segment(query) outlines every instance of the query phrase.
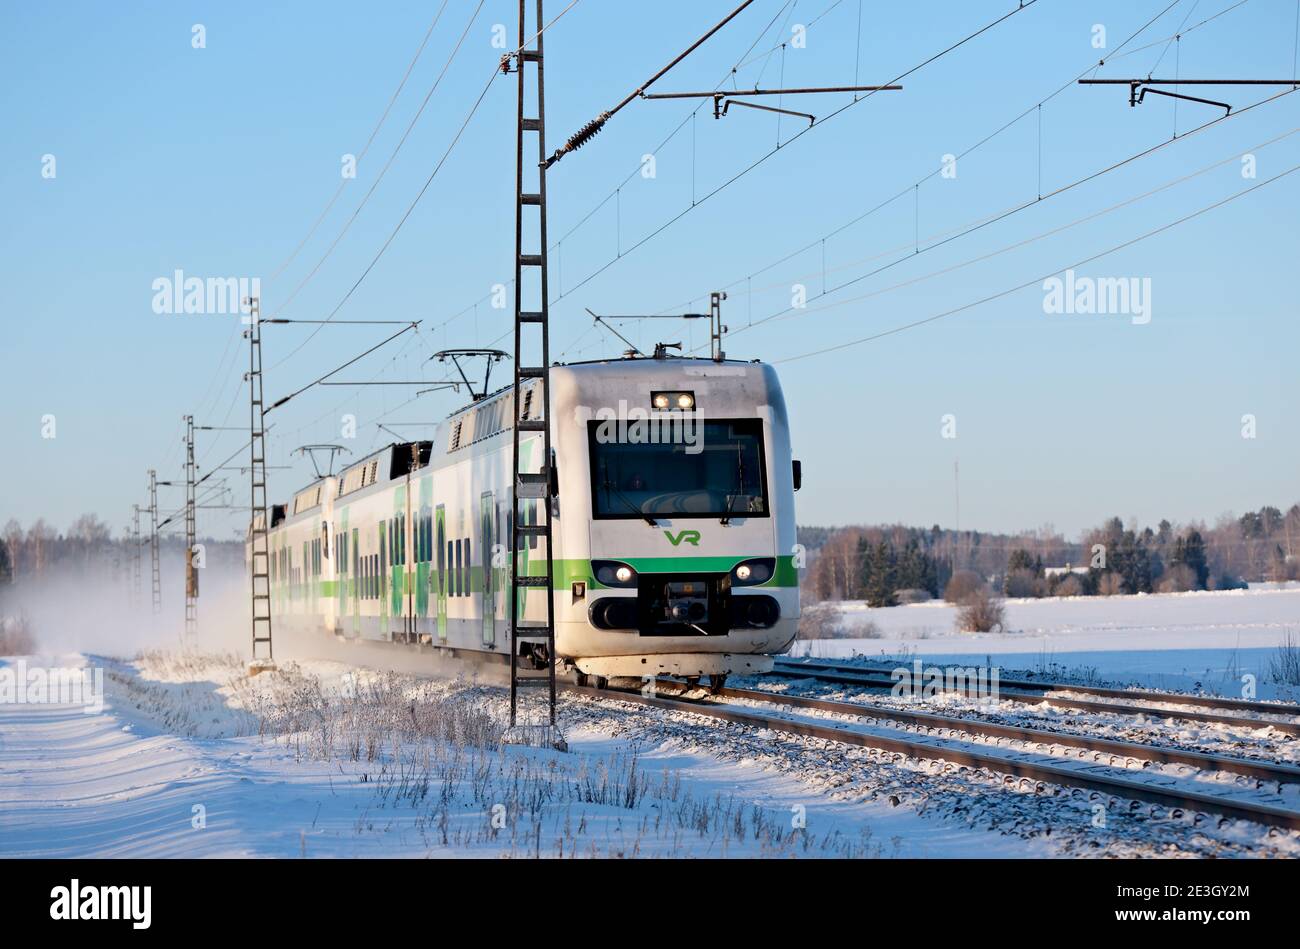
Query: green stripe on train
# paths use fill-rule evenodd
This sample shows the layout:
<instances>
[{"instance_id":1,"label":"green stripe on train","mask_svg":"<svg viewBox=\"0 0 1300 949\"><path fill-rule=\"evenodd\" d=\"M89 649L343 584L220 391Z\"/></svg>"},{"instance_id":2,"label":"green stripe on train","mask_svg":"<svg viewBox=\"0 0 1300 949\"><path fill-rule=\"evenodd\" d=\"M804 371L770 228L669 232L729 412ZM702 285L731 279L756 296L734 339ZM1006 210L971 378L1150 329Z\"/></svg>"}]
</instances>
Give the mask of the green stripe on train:
<instances>
[{"instance_id":1,"label":"green stripe on train","mask_svg":"<svg viewBox=\"0 0 1300 949\"><path fill-rule=\"evenodd\" d=\"M688 557L635 558L606 558L629 564L638 572L651 573L686 572L720 573L728 572L748 557ZM596 582L590 560L576 559L554 561L554 589L567 589L575 582L585 582L589 589L607 589L606 585ZM779 557L774 577L754 588L779 588L798 587L798 572L791 556ZM342 587L346 587L350 596L355 597L356 580L320 580L316 596L327 598L334 598ZM469 593L481 593L483 588L483 575L481 566L473 565L471 569ZM401 595L405 596L403 567L390 568L392 588L401 588ZM545 569L545 561L534 559L527 564L526 575L541 576Z\"/></svg>"},{"instance_id":2,"label":"green stripe on train","mask_svg":"<svg viewBox=\"0 0 1300 949\"><path fill-rule=\"evenodd\" d=\"M755 558L739 556L719 557L679 557L625 558L614 557L604 558L626 563L641 573L701 572L708 573L729 573L738 563ZM573 582L585 581L591 589L605 589L604 585L596 581L590 560L557 560L553 562L555 588L569 588ZM794 557L789 555L778 557L774 577L756 587L777 588L798 586L798 571L794 564ZM536 560L529 563L527 575L540 577L545 571L545 560Z\"/></svg>"}]
</instances>

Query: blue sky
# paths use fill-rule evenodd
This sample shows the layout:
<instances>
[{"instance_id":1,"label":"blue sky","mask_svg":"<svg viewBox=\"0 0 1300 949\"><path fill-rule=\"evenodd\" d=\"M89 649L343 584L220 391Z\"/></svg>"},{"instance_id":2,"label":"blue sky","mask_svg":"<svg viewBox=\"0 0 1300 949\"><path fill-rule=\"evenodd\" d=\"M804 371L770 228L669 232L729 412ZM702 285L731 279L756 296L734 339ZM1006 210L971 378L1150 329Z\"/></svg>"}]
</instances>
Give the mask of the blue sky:
<instances>
[{"instance_id":1,"label":"blue sky","mask_svg":"<svg viewBox=\"0 0 1300 949\"><path fill-rule=\"evenodd\" d=\"M727 286L728 355L780 361L997 297L896 335L780 365L807 488L799 497L800 523L954 523L953 462L960 461L961 526L1004 531L1052 524L1071 535L1109 515L1178 521L1295 502L1300 443L1296 260L1300 258L1300 171L1078 268L1085 278L1150 278L1151 316L1044 314L1042 286L998 295L1201 210L1300 165L1300 95L1246 108L1287 88L1200 89L1234 104L1234 115L1183 139L1223 110L1155 97L1129 109L1125 87L1073 87L1034 107L1103 56L1115 54L1097 77L1293 78L1298 5L1292 0L1181 0L1123 48L1116 48L1170 3L1040 0L977 38L796 138L802 120L740 109L715 122L708 104L634 101L592 143L554 167L549 178L553 308L553 355L570 360L616 354L622 346L585 314L698 309L712 289ZM152 281L172 274L262 277L264 313L316 320L333 310L388 237L446 150L500 57L492 27L504 23L513 46L515 3L485 0L450 68L373 194L329 253L442 69L477 4L451 0L365 158L311 239L276 277L339 186L342 155L360 153L433 19L437 3L7 3L0 41L0 197L4 368L0 428L7 460L0 519L45 517L60 527L89 510L120 528L144 493L146 468L180 477L182 414L214 426L246 424L245 349L232 316L154 314ZM403 380L441 377L426 357L441 347L508 344L509 312L490 307L491 286L511 277L514 80L497 79L416 208L338 318L424 320L421 328L338 378ZM737 62L739 86L882 84L1018 6L1014 0L885 4L871 0L759 0L659 84L660 91L714 88ZM630 91L733 7L734 3L581 1L547 33L548 136L551 147ZM356 456L390 439L375 423L435 422L460 404L458 395L387 387L313 389L274 415L272 496L287 497L311 472L293 448L340 439L341 415L357 415ZM266 329L267 397L274 401L382 338L386 327L330 327L290 356L309 329ZM657 321L621 327L643 347L661 339L708 343L699 324ZM240 447L238 432L200 433L198 456L206 471ZM823 117L852 100L840 94L784 104ZM233 537L239 516L204 511L201 532ZM931 173L1025 112L1025 117L958 160L955 178ZM1027 201L1032 206L938 246L936 241ZM1150 154L1039 202L1034 200L1152 147ZM808 307L750 326L787 308L796 283L807 287ZM689 211L691 204L769 153L776 153ZM643 154L657 152L654 178L637 175ZM821 293L889 263L889 268L822 297ZM1256 178L1242 177L1242 153L1255 155ZM235 500L247 497L245 480L228 472ZM1255 416L1256 438L1242 438L1242 416ZM56 417L56 438L42 438L44 415ZM943 438L943 416L955 415L956 438ZM205 49L191 46L194 24L205 27ZM1095 24L1105 27L1106 50L1093 49ZM183 500L164 489L164 511Z\"/></svg>"}]
</instances>

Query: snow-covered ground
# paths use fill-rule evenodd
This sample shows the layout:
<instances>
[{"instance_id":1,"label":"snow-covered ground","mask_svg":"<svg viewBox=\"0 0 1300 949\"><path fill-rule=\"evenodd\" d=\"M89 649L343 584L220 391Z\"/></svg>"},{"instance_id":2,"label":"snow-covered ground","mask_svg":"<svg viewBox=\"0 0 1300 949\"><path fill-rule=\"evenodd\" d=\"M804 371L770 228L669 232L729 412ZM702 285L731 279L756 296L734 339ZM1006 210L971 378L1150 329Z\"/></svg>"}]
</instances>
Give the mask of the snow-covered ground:
<instances>
[{"instance_id":1,"label":"snow-covered ground","mask_svg":"<svg viewBox=\"0 0 1300 949\"><path fill-rule=\"evenodd\" d=\"M80 705L0 705L0 856L271 856L581 856L1013 856L1046 848L926 818L887 801L839 801L791 776L744 759L724 761L688 740L639 741L591 721L567 729L570 752L477 742L495 735L502 691L465 682L423 683L317 660L249 680L234 659L181 660L158 655L128 664L96 657L67 656L26 662L65 666L85 663L106 669L104 711L88 715ZM423 721L403 735L389 714Z\"/></svg>"},{"instance_id":2,"label":"snow-covered ground","mask_svg":"<svg viewBox=\"0 0 1300 949\"><path fill-rule=\"evenodd\" d=\"M1300 645L1300 583L1231 591L1104 597L1006 599L1006 632L981 634L955 630L957 607L940 601L874 610L858 600L841 604L843 631L850 637L860 630L862 637L796 643L795 654L819 657L865 656L894 658L920 656L937 663L986 661L1013 670L1031 670L1043 675L1093 673L1107 679L1165 689L1201 689L1225 695L1241 695L1243 675L1253 675L1258 698L1296 698L1296 692L1270 680L1270 664L1288 635Z\"/></svg>"},{"instance_id":3,"label":"snow-covered ground","mask_svg":"<svg viewBox=\"0 0 1300 949\"><path fill-rule=\"evenodd\" d=\"M1300 836L1272 834L1241 820L1217 827L1074 791L1059 792L999 774L618 702L565 697L561 709L569 752L502 743L505 691L481 672L434 670L430 656L378 650L401 660L382 665L373 653L328 651L314 641L329 658L304 658L252 679L236 656L145 653L129 661L88 654L0 659L0 682L19 668L77 667L103 671L102 707L0 700L0 856L494 857L498 856L855 857L1282 855L1300 854ZM993 661L1011 669L1081 672L1114 681L1239 693L1241 674L1257 674L1261 698L1285 692L1267 681L1269 661L1286 634L1300 629L1300 588L1227 593L1008 602L1008 633L981 636L953 632L954 609L937 603L875 611L847 603L843 619L872 637L801 643L801 653ZM947 696L931 710L1295 764L1291 736L1175 721L1125 719L1035 705L976 711ZM806 683L772 681L763 686L887 704L886 697ZM1149 780L1219 780L1163 769L1146 774ZM1010 755L1057 753L1029 746L1004 749ZM1277 799L1289 806L1298 792L1288 787ZM1229 781L1244 796L1255 789Z\"/></svg>"}]
</instances>

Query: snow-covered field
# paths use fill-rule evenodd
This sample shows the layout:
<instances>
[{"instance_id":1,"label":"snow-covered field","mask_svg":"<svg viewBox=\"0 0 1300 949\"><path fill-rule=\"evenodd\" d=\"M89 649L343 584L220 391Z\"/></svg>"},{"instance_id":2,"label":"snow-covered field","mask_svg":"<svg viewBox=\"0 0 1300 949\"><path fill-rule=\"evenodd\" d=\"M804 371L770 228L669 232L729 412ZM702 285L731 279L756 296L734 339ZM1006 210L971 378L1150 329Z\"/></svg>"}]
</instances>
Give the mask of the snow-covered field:
<instances>
[{"instance_id":1,"label":"snow-covered field","mask_svg":"<svg viewBox=\"0 0 1300 949\"><path fill-rule=\"evenodd\" d=\"M323 661L293 665L280 674L248 679L234 658L181 659L154 654L134 663L66 656L45 661L60 665L88 662L107 669L105 711L88 715L79 705L0 705L0 856L212 856L327 857L386 856L826 856L969 856L1025 853L1020 840L991 846L986 833L932 821L890 803L835 800L792 777L743 758L727 761L678 740L642 741L587 723L566 729L569 751L498 745L502 690L466 682L424 682Z\"/></svg>"},{"instance_id":2,"label":"snow-covered field","mask_svg":"<svg viewBox=\"0 0 1300 949\"><path fill-rule=\"evenodd\" d=\"M1031 670L1044 675L1093 673L1107 679L1165 689L1188 690L1199 688L1224 695L1240 696L1243 675L1253 675L1259 698L1296 698L1296 692L1271 681L1271 663L1287 635L1300 644L1300 583L1232 591L1054 599L1006 599L1006 632L982 634L956 632L956 607L940 601L873 610L860 601L841 604L843 630L849 638L861 630L863 637L798 642L796 654L828 658L857 655L892 658L922 656L935 662L986 660L1008 669Z\"/></svg>"},{"instance_id":3,"label":"snow-covered field","mask_svg":"<svg viewBox=\"0 0 1300 949\"><path fill-rule=\"evenodd\" d=\"M0 682L19 668L73 667L103 670L102 707L0 700L0 857L253 856L284 857L426 856L909 857L1124 855L1295 855L1300 839L1237 820L1217 828L1109 803L1110 821L1096 822L1097 796L1056 794L990 773L617 702L565 697L561 710L569 752L502 743L505 690L472 671L432 678L429 657L407 657L404 673L377 671L370 656L302 659L252 679L236 656L153 652L126 661L88 654L0 659ZM844 619L876 637L802 643L805 654L979 658L1021 669L1090 668L1102 679L1181 687L1199 683L1237 695L1240 674L1258 673L1261 698L1282 691L1265 682L1270 659L1287 631L1300 629L1300 588L1233 593L1008 602L1009 633L984 636L954 634L952 608L937 603L875 611L849 603ZM1289 763L1298 761L1290 735L1068 712L1037 705L985 711L1000 720ZM882 696L771 682L768 686L880 702ZM975 714L949 696L936 711ZM1196 780L1195 776L1151 773L1150 780ZM1050 749L1007 749L1005 754L1048 754Z\"/></svg>"}]
</instances>

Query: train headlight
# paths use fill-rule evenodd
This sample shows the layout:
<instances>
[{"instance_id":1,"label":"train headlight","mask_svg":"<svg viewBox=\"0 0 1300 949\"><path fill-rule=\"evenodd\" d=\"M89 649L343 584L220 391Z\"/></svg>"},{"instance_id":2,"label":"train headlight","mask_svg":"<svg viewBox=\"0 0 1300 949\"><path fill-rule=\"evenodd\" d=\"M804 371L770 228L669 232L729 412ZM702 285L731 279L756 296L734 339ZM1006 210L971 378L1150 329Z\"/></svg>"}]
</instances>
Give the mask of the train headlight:
<instances>
[{"instance_id":1,"label":"train headlight","mask_svg":"<svg viewBox=\"0 0 1300 949\"><path fill-rule=\"evenodd\" d=\"M652 391L651 396L651 403L653 408L657 410L690 410L696 408L696 400L694 392L678 390L674 391Z\"/></svg>"},{"instance_id":2,"label":"train headlight","mask_svg":"<svg viewBox=\"0 0 1300 949\"><path fill-rule=\"evenodd\" d=\"M745 561L735 566L731 573L732 586L751 586L765 583L773 577L775 568L775 558L758 558Z\"/></svg>"},{"instance_id":3,"label":"train headlight","mask_svg":"<svg viewBox=\"0 0 1300 949\"><path fill-rule=\"evenodd\" d=\"M628 564L622 562L605 560L594 560L592 564L595 578L599 583L607 587L623 588L636 587L638 580L636 570Z\"/></svg>"}]
</instances>

